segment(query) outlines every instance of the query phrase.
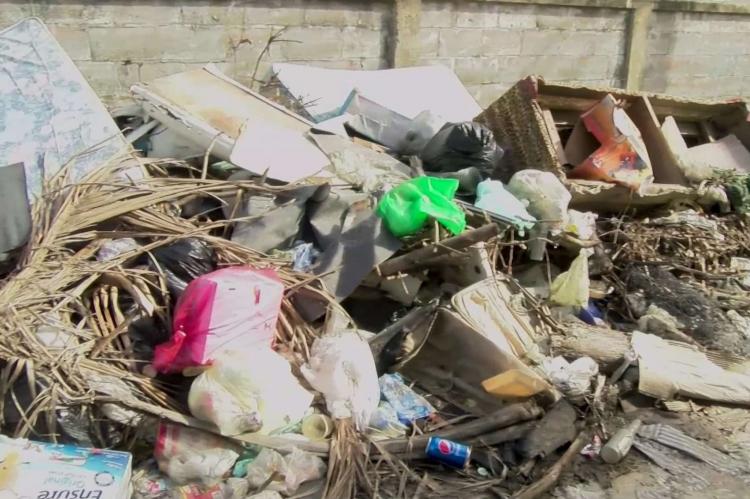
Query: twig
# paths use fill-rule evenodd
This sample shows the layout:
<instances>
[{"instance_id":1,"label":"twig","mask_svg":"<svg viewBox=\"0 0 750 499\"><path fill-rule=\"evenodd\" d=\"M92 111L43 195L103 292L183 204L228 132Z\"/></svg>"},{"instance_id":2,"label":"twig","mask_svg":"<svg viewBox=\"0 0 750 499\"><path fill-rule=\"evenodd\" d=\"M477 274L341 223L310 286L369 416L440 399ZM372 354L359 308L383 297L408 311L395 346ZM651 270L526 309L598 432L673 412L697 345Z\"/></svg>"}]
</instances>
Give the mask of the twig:
<instances>
[{"instance_id":1,"label":"twig","mask_svg":"<svg viewBox=\"0 0 750 499\"><path fill-rule=\"evenodd\" d=\"M559 479L565 468L570 465L573 460L580 452L587 443L586 433L582 432L578 436L557 462L551 467L546 472L538 481L522 490L522 491L513 496L514 499L533 499L539 497L552 488Z\"/></svg>"}]
</instances>

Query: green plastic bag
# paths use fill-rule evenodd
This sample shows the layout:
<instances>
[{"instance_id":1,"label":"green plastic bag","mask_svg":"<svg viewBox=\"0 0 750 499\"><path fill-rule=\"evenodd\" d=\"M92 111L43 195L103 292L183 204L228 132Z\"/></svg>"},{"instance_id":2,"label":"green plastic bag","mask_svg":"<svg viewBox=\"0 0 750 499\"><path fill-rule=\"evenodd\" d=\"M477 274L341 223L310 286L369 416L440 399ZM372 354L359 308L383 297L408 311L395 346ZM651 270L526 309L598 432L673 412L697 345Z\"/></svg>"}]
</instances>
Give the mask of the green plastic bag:
<instances>
[{"instance_id":1,"label":"green plastic bag","mask_svg":"<svg viewBox=\"0 0 750 499\"><path fill-rule=\"evenodd\" d=\"M461 233L466 226L465 213L452 200L459 186L458 180L425 176L421 176L407 181L390 190L382 199L377 208L377 214L384 219L387 227L394 235L401 237L417 233L425 226L429 218L433 218L455 235Z\"/></svg>"}]
</instances>

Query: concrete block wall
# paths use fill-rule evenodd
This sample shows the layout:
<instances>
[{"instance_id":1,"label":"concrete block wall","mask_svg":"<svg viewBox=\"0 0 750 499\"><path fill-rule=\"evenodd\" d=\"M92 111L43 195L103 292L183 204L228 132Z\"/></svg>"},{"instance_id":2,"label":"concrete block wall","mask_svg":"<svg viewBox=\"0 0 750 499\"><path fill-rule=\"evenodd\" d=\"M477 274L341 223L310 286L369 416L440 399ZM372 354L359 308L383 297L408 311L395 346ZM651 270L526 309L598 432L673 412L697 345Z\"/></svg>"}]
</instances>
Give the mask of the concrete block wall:
<instances>
[{"instance_id":1,"label":"concrete block wall","mask_svg":"<svg viewBox=\"0 0 750 499\"><path fill-rule=\"evenodd\" d=\"M576 8L479 2L423 1L420 34L422 64L445 64L455 70L482 106L488 104L519 79L530 74L539 74L551 81L575 82L593 85L622 86L625 56L627 17L623 10Z\"/></svg>"},{"instance_id":2,"label":"concrete block wall","mask_svg":"<svg viewBox=\"0 0 750 499\"><path fill-rule=\"evenodd\" d=\"M240 81L249 85L259 57L272 33L285 29L280 41L271 45L259 64L258 77L265 77L272 62L290 61L334 68L375 69L389 67L394 0L149 0L0 0L0 29L30 15L43 19L106 103L114 106L127 100L130 85L212 62ZM418 63L451 66L482 106L489 103L525 74L540 74L548 80L620 87L625 85L626 56L630 11L622 8L576 7L478 1L422 0L418 33ZM651 18L643 89L692 97L750 96L750 16L656 11ZM598 5L613 4L602 0L590 3Z\"/></svg>"},{"instance_id":3,"label":"concrete block wall","mask_svg":"<svg viewBox=\"0 0 750 499\"><path fill-rule=\"evenodd\" d=\"M676 12L655 12L648 38L647 53L647 62L642 88L652 91L701 97L728 98L739 96L750 97L750 16L713 15Z\"/></svg>"},{"instance_id":4,"label":"concrete block wall","mask_svg":"<svg viewBox=\"0 0 750 499\"><path fill-rule=\"evenodd\" d=\"M279 41L271 45L269 52L262 60L257 75L267 75L271 61L291 61L333 68L377 69L385 66L386 38L390 1L339 2L322 0L266 0L256 1L212 0L107 0L85 1L63 0L38 1L0 0L0 29L28 16L42 18L106 104L115 105L127 102L130 86L134 83L205 65L210 62L218 64L226 73L248 85L259 57L272 33L285 30Z\"/></svg>"}]
</instances>

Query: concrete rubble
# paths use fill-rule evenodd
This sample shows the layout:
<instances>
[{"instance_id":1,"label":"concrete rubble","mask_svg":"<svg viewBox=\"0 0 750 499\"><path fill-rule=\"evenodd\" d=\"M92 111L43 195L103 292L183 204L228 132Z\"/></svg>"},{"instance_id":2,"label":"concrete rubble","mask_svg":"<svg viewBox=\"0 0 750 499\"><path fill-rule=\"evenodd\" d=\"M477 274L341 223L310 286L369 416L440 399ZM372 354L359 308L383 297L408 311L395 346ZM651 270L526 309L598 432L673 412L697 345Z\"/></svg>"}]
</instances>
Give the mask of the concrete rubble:
<instances>
[{"instance_id":1,"label":"concrete rubble","mask_svg":"<svg viewBox=\"0 0 750 499\"><path fill-rule=\"evenodd\" d=\"M699 440L679 418L750 405L750 302L749 298L750 123L745 102L697 102L659 95L559 85L529 75L483 111L449 69L419 67L380 71L340 71L286 64L274 66L277 102L231 79L213 65L136 84L131 89L135 105L109 114L41 21L29 18L0 32L0 50L4 55L0 83L0 175L4 175L1 219L0 431L0 490L39 494L38 483L76 474L80 483L107 498L394 497L603 497L611 481L596 478L648 465L676 482L687 469L750 478L743 450ZM35 126L8 126L18 113L28 113ZM711 487L708 475L690 485L700 492ZM10 82L36 81L32 95Z\"/></svg>"}]
</instances>

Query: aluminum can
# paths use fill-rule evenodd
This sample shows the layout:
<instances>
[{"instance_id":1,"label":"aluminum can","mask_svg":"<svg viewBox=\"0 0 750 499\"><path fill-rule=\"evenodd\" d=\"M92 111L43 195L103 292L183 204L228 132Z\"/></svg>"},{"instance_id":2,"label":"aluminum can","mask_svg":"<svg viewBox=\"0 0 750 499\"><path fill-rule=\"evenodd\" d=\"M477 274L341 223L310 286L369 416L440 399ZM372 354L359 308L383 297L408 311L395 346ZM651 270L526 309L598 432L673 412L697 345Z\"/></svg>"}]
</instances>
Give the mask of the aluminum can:
<instances>
[{"instance_id":1,"label":"aluminum can","mask_svg":"<svg viewBox=\"0 0 750 499\"><path fill-rule=\"evenodd\" d=\"M452 467L461 469L466 467L470 459L472 447L455 442L438 437L430 437L427 444L425 452L428 457Z\"/></svg>"}]
</instances>

